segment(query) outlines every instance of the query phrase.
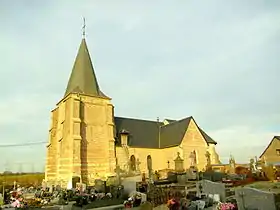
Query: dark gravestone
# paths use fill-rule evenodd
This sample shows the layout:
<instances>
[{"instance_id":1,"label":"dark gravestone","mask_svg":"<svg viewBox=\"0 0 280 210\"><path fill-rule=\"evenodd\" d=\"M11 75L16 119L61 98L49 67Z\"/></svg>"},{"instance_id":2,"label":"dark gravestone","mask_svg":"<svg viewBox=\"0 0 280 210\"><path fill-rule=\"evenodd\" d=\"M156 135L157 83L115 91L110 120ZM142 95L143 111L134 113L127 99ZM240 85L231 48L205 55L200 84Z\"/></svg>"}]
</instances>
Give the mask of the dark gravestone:
<instances>
[{"instance_id":1,"label":"dark gravestone","mask_svg":"<svg viewBox=\"0 0 280 210\"><path fill-rule=\"evenodd\" d=\"M218 172L211 171L209 172L204 172L203 175L203 179L209 180L215 182L222 181L222 179L226 177L226 174Z\"/></svg>"},{"instance_id":2,"label":"dark gravestone","mask_svg":"<svg viewBox=\"0 0 280 210\"><path fill-rule=\"evenodd\" d=\"M56 191L61 191L61 186L59 185L58 184L55 188Z\"/></svg>"},{"instance_id":3,"label":"dark gravestone","mask_svg":"<svg viewBox=\"0 0 280 210\"><path fill-rule=\"evenodd\" d=\"M237 201L238 209L241 210L253 209L262 210L276 210L275 198L275 194L274 194L270 192L262 191L257 189L244 187L245 188L240 188L235 190L235 196Z\"/></svg>"},{"instance_id":4,"label":"dark gravestone","mask_svg":"<svg viewBox=\"0 0 280 210\"><path fill-rule=\"evenodd\" d=\"M167 179L172 182L177 182L177 177L176 173L172 172L168 172L167 175Z\"/></svg>"},{"instance_id":5,"label":"dark gravestone","mask_svg":"<svg viewBox=\"0 0 280 210\"><path fill-rule=\"evenodd\" d=\"M187 180L187 178L186 174L179 174L181 175L177 175L177 178L178 184L182 184L182 185L186 184Z\"/></svg>"}]
</instances>

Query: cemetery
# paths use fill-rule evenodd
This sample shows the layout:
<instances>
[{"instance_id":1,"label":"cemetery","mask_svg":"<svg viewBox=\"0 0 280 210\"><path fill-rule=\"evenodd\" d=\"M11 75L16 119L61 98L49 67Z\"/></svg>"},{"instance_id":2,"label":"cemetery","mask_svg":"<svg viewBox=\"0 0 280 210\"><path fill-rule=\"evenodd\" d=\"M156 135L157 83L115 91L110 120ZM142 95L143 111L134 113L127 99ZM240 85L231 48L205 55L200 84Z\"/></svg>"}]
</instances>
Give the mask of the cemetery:
<instances>
[{"instance_id":1,"label":"cemetery","mask_svg":"<svg viewBox=\"0 0 280 210\"><path fill-rule=\"evenodd\" d=\"M122 209L129 208L149 210L153 209L192 210L205 209L228 210L280 210L280 169L266 161L265 156L271 151L266 149L260 160L251 158L248 164L237 164L232 155L227 164L222 164L216 151L215 147L217 143L200 127L191 116L179 120L147 121L148 120L120 117L114 116L114 107L110 98L102 92L97 81L83 31L83 38L77 54L64 96L51 112L51 126L49 130L49 141L47 147L47 160L44 174L30 175L26 174L16 175L3 174L1 177L3 194L0 194L0 208L17 208L77 209ZM280 157L280 149L276 154ZM152 166L152 156L154 161Z\"/></svg>"},{"instance_id":2,"label":"cemetery","mask_svg":"<svg viewBox=\"0 0 280 210\"><path fill-rule=\"evenodd\" d=\"M64 206L63 208L76 209L91 209L103 207L118 208L141 208L144 206L149 209L165 206L165 208L175 209L179 206L184 209L227 209L252 210L256 209L261 210L276 210L280 209L280 182L278 182L277 169L260 161L255 161L251 159L247 167L240 171L240 167L235 167L234 161L230 160L228 166L228 170L221 172L213 171L209 161L205 171L197 171L194 161L189 169L185 170L183 167L183 160L179 153L175 161L175 168L161 171L153 171L151 164L148 164L148 174L129 174L122 172L118 166L116 168L116 176L106 180L95 180L94 186L88 186L78 182L74 183L77 188L71 189L64 189L59 185L48 188L44 180L42 186L30 187L17 185L10 189L5 189L3 201L6 207L15 207L18 205L23 208L29 208L33 207L58 209Z\"/></svg>"}]
</instances>

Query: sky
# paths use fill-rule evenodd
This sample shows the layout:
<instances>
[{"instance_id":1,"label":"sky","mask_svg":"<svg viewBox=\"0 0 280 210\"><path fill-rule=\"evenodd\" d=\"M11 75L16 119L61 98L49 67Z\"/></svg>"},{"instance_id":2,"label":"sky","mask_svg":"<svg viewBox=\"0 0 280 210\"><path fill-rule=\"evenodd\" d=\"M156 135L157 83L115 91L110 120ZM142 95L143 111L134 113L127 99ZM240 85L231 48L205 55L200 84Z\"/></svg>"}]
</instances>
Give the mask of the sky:
<instances>
[{"instance_id":1,"label":"sky","mask_svg":"<svg viewBox=\"0 0 280 210\"><path fill-rule=\"evenodd\" d=\"M46 1L24 0L0 0L0 87L2 91L0 103L0 170L25 171L43 171L45 161L46 144L18 147L3 147L3 145L22 144L33 142L47 142L50 123L50 112L63 96L82 36L83 17L86 17L86 39L100 87L105 94L112 97L116 115L150 120L163 119L178 119L193 116L197 123L214 139L218 142L217 149L222 161L226 163L231 153L238 162L249 162L250 157L259 156L275 135L280 135L280 92L277 87L280 74L280 0L233 0L229 1L219 0L179 0L175 1L161 0L118 0L85 0L81 1L53 0Z\"/></svg>"}]
</instances>

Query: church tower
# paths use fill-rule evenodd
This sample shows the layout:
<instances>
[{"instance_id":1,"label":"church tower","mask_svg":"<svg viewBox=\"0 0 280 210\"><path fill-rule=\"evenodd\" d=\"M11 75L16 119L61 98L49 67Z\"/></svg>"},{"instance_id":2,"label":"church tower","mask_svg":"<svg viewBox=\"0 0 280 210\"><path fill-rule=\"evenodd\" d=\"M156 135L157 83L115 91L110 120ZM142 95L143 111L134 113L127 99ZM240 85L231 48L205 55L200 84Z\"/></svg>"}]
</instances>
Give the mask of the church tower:
<instances>
[{"instance_id":1,"label":"church tower","mask_svg":"<svg viewBox=\"0 0 280 210\"><path fill-rule=\"evenodd\" d=\"M58 184L64 187L76 187L71 184L74 178L80 182L92 185L97 178L103 179L114 174L116 163L115 151L113 106L111 102L111 98L107 96L100 90L91 60L85 38L83 38L81 42L67 87L64 96L51 113L51 126L49 132L49 142L47 146L47 158L45 174L45 181L50 185L54 185Z\"/></svg>"}]
</instances>

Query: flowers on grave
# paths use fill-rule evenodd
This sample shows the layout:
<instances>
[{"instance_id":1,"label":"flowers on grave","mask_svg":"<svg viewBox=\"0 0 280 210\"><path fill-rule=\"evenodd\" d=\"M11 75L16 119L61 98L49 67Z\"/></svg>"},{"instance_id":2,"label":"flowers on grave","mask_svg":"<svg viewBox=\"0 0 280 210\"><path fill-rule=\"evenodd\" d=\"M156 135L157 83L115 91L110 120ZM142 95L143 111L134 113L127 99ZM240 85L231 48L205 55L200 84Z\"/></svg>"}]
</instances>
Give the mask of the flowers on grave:
<instances>
[{"instance_id":1,"label":"flowers on grave","mask_svg":"<svg viewBox=\"0 0 280 210\"><path fill-rule=\"evenodd\" d=\"M225 203L219 202L216 208L216 210L231 210L235 209L235 205L231 203Z\"/></svg>"}]
</instances>

